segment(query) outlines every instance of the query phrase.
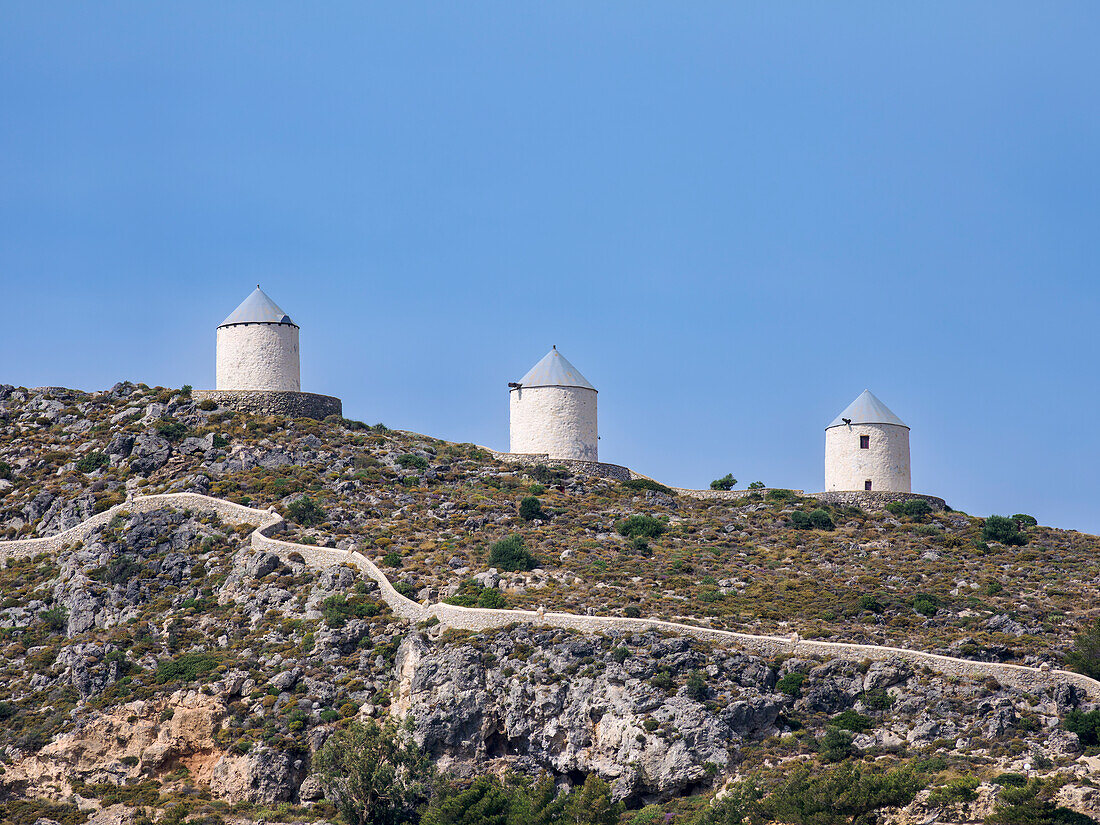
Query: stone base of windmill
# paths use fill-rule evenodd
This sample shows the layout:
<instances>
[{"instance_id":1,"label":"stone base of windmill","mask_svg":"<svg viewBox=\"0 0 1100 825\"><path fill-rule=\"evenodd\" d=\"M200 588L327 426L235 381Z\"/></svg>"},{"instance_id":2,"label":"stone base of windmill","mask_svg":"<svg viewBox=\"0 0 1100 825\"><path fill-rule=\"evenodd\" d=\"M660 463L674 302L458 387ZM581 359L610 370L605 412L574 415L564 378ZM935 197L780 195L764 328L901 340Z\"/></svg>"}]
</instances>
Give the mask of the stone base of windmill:
<instances>
[{"instance_id":1,"label":"stone base of windmill","mask_svg":"<svg viewBox=\"0 0 1100 825\"><path fill-rule=\"evenodd\" d=\"M632 473L627 467L607 463L563 458L553 458L543 453L511 453L482 448L491 453L497 460L534 466L541 464L550 467L564 468L573 475L586 476L622 481L630 480Z\"/></svg>"},{"instance_id":2,"label":"stone base of windmill","mask_svg":"<svg viewBox=\"0 0 1100 825\"><path fill-rule=\"evenodd\" d=\"M296 418L308 418L321 420L331 415L342 416L342 402L339 398L311 393L271 390L196 390L193 394L196 401L210 400L219 406L252 415L269 415Z\"/></svg>"},{"instance_id":3,"label":"stone base of windmill","mask_svg":"<svg viewBox=\"0 0 1100 825\"><path fill-rule=\"evenodd\" d=\"M813 497L828 504L846 506L855 506L865 510L874 511L882 511L888 503L901 502L913 499L922 499L928 503L933 511L940 512L945 510L946 504L944 499L930 495L900 492L880 491L827 491L813 494Z\"/></svg>"}]
</instances>

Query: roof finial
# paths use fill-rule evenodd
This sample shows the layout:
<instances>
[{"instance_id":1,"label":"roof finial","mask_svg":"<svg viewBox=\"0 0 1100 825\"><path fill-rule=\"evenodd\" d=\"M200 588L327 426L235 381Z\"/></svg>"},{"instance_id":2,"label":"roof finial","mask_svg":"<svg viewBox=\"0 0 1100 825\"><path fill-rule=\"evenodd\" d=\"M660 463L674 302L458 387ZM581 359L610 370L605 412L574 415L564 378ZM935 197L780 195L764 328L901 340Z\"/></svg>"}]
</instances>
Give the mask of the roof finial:
<instances>
[{"instance_id":1,"label":"roof finial","mask_svg":"<svg viewBox=\"0 0 1100 825\"><path fill-rule=\"evenodd\" d=\"M552 344L552 349L555 350L556 350L556 344L554 344L553 346Z\"/></svg>"}]
</instances>

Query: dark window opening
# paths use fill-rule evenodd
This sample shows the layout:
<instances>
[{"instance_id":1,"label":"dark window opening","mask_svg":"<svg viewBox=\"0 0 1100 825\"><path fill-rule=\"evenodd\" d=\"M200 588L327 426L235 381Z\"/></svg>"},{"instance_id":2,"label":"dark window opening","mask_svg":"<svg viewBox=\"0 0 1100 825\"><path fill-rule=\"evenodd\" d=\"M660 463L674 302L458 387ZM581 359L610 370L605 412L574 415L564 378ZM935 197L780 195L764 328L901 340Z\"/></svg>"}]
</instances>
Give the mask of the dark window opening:
<instances>
[{"instance_id":1,"label":"dark window opening","mask_svg":"<svg viewBox=\"0 0 1100 825\"><path fill-rule=\"evenodd\" d=\"M866 480L865 483L865 491L871 491L872 489L872 481L870 480Z\"/></svg>"},{"instance_id":2,"label":"dark window opening","mask_svg":"<svg viewBox=\"0 0 1100 825\"><path fill-rule=\"evenodd\" d=\"M860 435L860 449L869 449L869 435Z\"/></svg>"}]
</instances>

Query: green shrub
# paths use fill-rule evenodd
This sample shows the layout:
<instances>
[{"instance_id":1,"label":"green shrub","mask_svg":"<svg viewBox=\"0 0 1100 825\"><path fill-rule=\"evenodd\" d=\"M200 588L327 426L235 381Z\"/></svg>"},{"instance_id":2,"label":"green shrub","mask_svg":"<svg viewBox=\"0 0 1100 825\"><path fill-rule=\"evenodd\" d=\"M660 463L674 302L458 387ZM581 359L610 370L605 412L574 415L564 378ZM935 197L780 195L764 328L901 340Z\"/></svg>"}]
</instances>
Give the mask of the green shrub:
<instances>
[{"instance_id":1,"label":"green shrub","mask_svg":"<svg viewBox=\"0 0 1100 825\"><path fill-rule=\"evenodd\" d=\"M820 507L808 513L800 510L795 510L791 515L791 524L795 529L804 530L815 529L829 531L835 529L835 525L827 512Z\"/></svg>"},{"instance_id":2,"label":"green shrub","mask_svg":"<svg viewBox=\"0 0 1100 825\"><path fill-rule=\"evenodd\" d=\"M326 512L314 500L304 496L288 504L287 511L288 517L299 524L307 527L321 524L326 519Z\"/></svg>"},{"instance_id":3,"label":"green shrub","mask_svg":"<svg viewBox=\"0 0 1100 825\"><path fill-rule=\"evenodd\" d=\"M761 481L755 481L748 484L748 489L753 490L760 490L765 489L766 485Z\"/></svg>"},{"instance_id":4,"label":"green shrub","mask_svg":"<svg viewBox=\"0 0 1100 825\"><path fill-rule=\"evenodd\" d=\"M60 605L56 605L40 613L40 617L48 630L53 633L59 633L63 631L67 628L68 620L68 614L64 607Z\"/></svg>"},{"instance_id":5,"label":"green shrub","mask_svg":"<svg viewBox=\"0 0 1100 825\"><path fill-rule=\"evenodd\" d=\"M929 503L924 499L916 498L906 500L903 504L903 511L906 516L913 519L920 519L926 517L932 513L932 509Z\"/></svg>"},{"instance_id":6,"label":"green shrub","mask_svg":"<svg viewBox=\"0 0 1100 825\"><path fill-rule=\"evenodd\" d=\"M489 565L511 572L531 570L539 566L538 559L525 548L522 537L514 534L491 544L489 558Z\"/></svg>"},{"instance_id":7,"label":"green shrub","mask_svg":"<svg viewBox=\"0 0 1100 825\"><path fill-rule=\"evenodd\" d=\"M1100 744L1100 710L1094 710L1086 712L1071 709L1066 715L1063 721L1063 726L1066 730L1077 734L1080 742L1083 746L1090 747Z\"/></svg>"},{"instance_id":8,"label":"green shrub","mask_svg":"<svg viewBox=\"0 0 1100 825\"><path fill-rule=\"evenodd\" d=\"M336 594L325 599L321 604L322 617L328 627L337 628L343 627L350 618L364 618L376 615L381 610L375 602L357 595L349 599L342 594Z\"/></svg>"},{"instance_id":9,"label":"green shrub","mask_svg":"<svg viewBox=\"0 0 1100 825\"><path fill-rule=\"evenodd\" d=\"M877 688L864 692L860 697L862 702L869 710L881 712L888 710L892 705L894 700L892 695L884 688Z\"/></svg>"},{"instance_id":10,"label":"green shrub","mask_svg":"<svg viewBox=\"0 0 1100 825\"><path fill-rule=\"evenodd\" d=\"M856 750L852 744L852 735L845 730L835 727L828 727L825 733L818 742L818 752L824 762L839 762L854 754Z\"/></svg>"},{"instance_id":11,"label":"green shrub","mask_svg":"<svg viewBox=\"0 0 1100 825\"><path fill-rule=\"evenodd\" d=\"M214 670L219 662L218 658L211 654L197 651L191 651L171 660L158 663L155 675L156 683L161 684L174 681L194 681Z\"/></svg>"},{"instance_id":12,"label":"green shrub","mask_svg":"<svg viewBox=\"0 0 1100 825\"><path fill-rule=\"evenodd\" d=\"M159 435L171 442L175 442L183 439L188 434L188 428L184 423L165 418L159 420L156 426L156 430Z\"/></svg>"},{"instance_id":13,"label":"green shrub","mask_svg":"<svg viewBox=\"0 0 1100 825\"><path fill-rule=\"evenodd\" d=\"M508 604L507 599L501 591L495 588L484 588L478 597L477 602L477 607L492 609L508 609Z\"/></svg>"},{"instance_id":14,"label":"green shrub","mask_svg":"<svg viewBox=\"0 0 1100 825\"><path fill-rule=\"evenodd\" d=\"M397 568L402 565L402 555L396 551L392 550L384 554L382 561L384 567Z\"/></svg>"},{"instance_id":15,"label":"green shrub","mask_svg":"<svg viewBox=\"0 0 1100 825\"><path fill-rule=\"evenodd\" d=\"M730 473L725 476L714 480L710 484L710 488L713 490L720 490L729 491L737 484L737 480Z\"/></svg>"},{"instance_id":16,"label":"green shrub","mask_svg":"<svg viewBox=\"0 0 1100 825\"><path fill-rule=\"evenodd\" d=\"M685 690L686 695L697 702L702 702L707 698L708 691L704 675L700 670L694 670L690 675L687 682Z\"/></svg>"},{"instance_id":17,"label":"green shrub","mask_svg":"<svg viewBox=\"0 0 1100 825\"><path fill-rule=\"evenodd\" d=\"M649 679L650 685L661 690L669 691L675 686L671 675L668 670L662 670Z\"/></svg>"},{"instance_id":18,"label":"green shrub","mask_svg":"<svg viewBox=\"0 0 1100 825\"><path fill-rule=\"evenodd\" d=\"M627 618L639 618L641 615L641 611L639 607L635 605L627 605L623 610L623 615Z\"/></svg>"},{"instance_id":19,"label":"green shrub","mask_svg":"<svg viewBox=\"0 0 1100 825\"><path fill-rule=\"evenodd\" d=\"M616 526L617 532L624 537L633 538L638 537L657 538L667 531L667 525L658 519L648 515L634 514L620 521Z\"/></svg>"},{"instance_id":20,"label":"green shrub","mask_svg":"<svg viewBox=\"0 0 1100 825\"><path fill-rule=\"evenodd\" d=\"M229 445L229 440L221 434L215 433L212 438L212 446L216 449L223 449Z\"/></svg>"},{"instance_id":21,"label":"green shrub","mask_svg":"<svg viewBox=\"0 0 1100 825\"><path fill-rule=\"evenodd\" d=\"M883 611L883 606L875 596L871 594L864 594L859 597L858 604L860 610L878 614Z\"/></svg>"},{"instance_id":22,"label":"green shrub","mask_svg":"<svg viewBox=\"0 0 1100 825\"><path fill-rule=\"evenodd\" d=\"M795 697L800 696L802 685L806 678L804 674L792 671L780 678L776 684L776 689L781 692L790 696Z\"/></svg>"},{"instance_id":23,"label":"green shrub","mask_svg":"<svg viewBox=\"0 0 1100 825\"><path fill-rule=\"evenodd\" d=\"M830 718L827 724L828 726L850 731L856 733L864 732L874 727L874 721L870 718L859 713L852 709L848 709Z\"/></svg>"},{"instance_id":24,"label":"green shrub","mask_svg":"<svg viewBox=\"0 0 1100 825\"><path fill-rule=\"evenodd\" d=\"M84 455L76 463L76 469L83 473L90 473L109 463L109 457L101 451L93 451Z\"/></svg>"},{"instance_id":25,"label":"green shrub","mask_svg":"<svg viewBox=\"0 0 1100 825\"><path fill-rule=\"evenodd\" d=\"M429 465L427 459L422 456L409 453L399 456L396 460L397 464L406 469L427 469Z\"/></svg>"},{"instance_id":26,"label":"green shrub","mask_svg":"<svg viewBox=\"0 0 1100 825\"><path fill-rule=\"evenodd\" d=\"M407 598L415 600L418 592L417 588L411 582L405 581L398 581L393 584L395 590L400 594Z\"/></svg>"},{"instance_id":27,"label":"green shrub","mask_svg":"<svg viewBox=\"0 0 1100 825\"><path fill-rule=\"evenodd\" d=\"M979 781L976 777L967 775L953 778L945 785L934 787L928 795L928 806L944 811L951 809L959 805L966 805L976 800Z\"/></svg>"},{"instance_id":28,"label":"green shrub","mask_svg":"<svg viewBox=\"0 0 1100 825\"><path fill-rule=\"evenodd\" d=\"M545 515L542 509L540 500L535 496L527 496L522 499L519 506L519 513L520 517L527 521L538 519L545 519Z\"/></svg>"},{"instance_id":29,"label":"green shrub","mask_svg":"<svg viewBox=\"0 0 1100 825\"><path fill-rule=\"evenodd\" d=\"M664 494L664 495L675 496L677 492L666 486L647 478L639 478L625 481L621 483L623 487L635 491L647 490Z\"/></svg>"},{"instance_id":30,"label":"green shrub","mask_svg":"<svg viewBox=\"0 0 1100 825\"><path fill-rule=\"evenodd\" d=\"M556 466L552 468L542 464L537 464L529 471L529 475L538 482L545 485L551 485L560 482L569 476L569 472L564 467Z\"/></svg>"},{"instance_id":31,"label":"green shrub","mask_svg":"<svg viewBox=\"0 0 1100 825\"><path fill-rule=\"evenodd\" d=\"M624 662L630 655L630 650L624 646L613 649L610 655L614 661L620 664Z\"/></svg>"},{"instance_id":32,"label":"green shrub","mask_svg":"<svg viewBox=\"0 0 1100 825\"><path fill-rule=\"evenodd\" d=\"M1022 531L1039 525L1037 519L1032 516L1025 514L1016 514L1011 517L1016 524L1019 531Z\"/></svg>"},{"instance_id":33,"label":"green shrub","mask_svg":"<svg viewBox=\"0 0 1100 825\"><path fill-rule=\"evenodd\" d=\"M786 489L774 489L768 491L766 495L766 499L773 501L790 501L795 500L799 497L792 490Z\"/></svg>"},{"instance_id":34,"label":"green shrub","mask_svg":"<svg viewBox=\"0 0 1100 825\"><path fill-rule=\"evenodd\" d=\"M4 461L0 461L0 480L11 480L12 476L12 468L10 464Z\"/></svg>"},{"instance_id":35,"label":"green shrub","mask_svg":"<svg viewBox=\"0 0 1100 825\"><path fill-rule=\"evenodd\" d=\"M121 555L112 560L106 565L92 571L88 577L107 583L115 585L125 583L139 575L143 569L136 557L131 555Z\"/></svg>"},{"instance_id":36,"label":"green shrub","mask_svg":"<svg viewBox=\"0 0 1100 825\"><path fill-rule=\"evenodd\" d=\"M991 515L985 521L983 526L982 539L987 542L992 541L1011 546L1020 546L1028 544L1028 539L1020 533L1015 520L1003 516Z\"/></svg>"},{"instance_id":37,"label":"green shrub","mask_svg":"<svg viewBox=\"0 0 1100 825\"><path fill-rule=\"evenodd\" d=\"M934 616L940 608L940 600L933 596L926 594L917 594L913 597L912 606L915 611L929 617Z\"/></svg>"},{"instance_id":38,"label":"green shrub","mask_svg":"<svg viewBox=\"0 0 1100 825\"><path fill-rule=\"evenodd\" d=\"M198 409L208 412L217 409L217 404L211 399L204 399L198 403Z\"/></svg>"}]
</instances>

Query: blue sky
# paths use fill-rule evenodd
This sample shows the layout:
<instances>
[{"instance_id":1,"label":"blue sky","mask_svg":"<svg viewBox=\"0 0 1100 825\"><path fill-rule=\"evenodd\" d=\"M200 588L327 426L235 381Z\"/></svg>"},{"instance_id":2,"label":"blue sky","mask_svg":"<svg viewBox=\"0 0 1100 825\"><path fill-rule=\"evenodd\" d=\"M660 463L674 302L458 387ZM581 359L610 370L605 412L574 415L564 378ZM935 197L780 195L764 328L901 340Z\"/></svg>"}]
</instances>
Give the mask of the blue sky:
<instances>
[{"instance_id":1,"label":"blue sky","mask_svg":"<svg viewBox=\"0 0 1100 825\"><path fill-rule=\"evenodd\" d=\"M1100 213L1100 9L1093 3L631 3L7 3L0 7L0 248L0 383L104 388L123 378L166 386L213 385L215 327L258 282L302 327L303 389L342 396L346 416L499 448L507 447L507 388L554 344L600 389L601 457L678 485L701 486L722 475L811 490L822 488L823 427L867 386L912 427L913 485L973 514L1031 512L1045 523L1100 533L1100 372L1098 364Z\"/></svg>"}]
</instances>

